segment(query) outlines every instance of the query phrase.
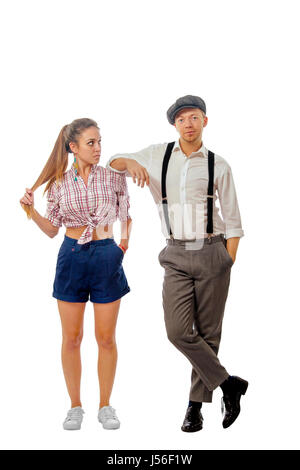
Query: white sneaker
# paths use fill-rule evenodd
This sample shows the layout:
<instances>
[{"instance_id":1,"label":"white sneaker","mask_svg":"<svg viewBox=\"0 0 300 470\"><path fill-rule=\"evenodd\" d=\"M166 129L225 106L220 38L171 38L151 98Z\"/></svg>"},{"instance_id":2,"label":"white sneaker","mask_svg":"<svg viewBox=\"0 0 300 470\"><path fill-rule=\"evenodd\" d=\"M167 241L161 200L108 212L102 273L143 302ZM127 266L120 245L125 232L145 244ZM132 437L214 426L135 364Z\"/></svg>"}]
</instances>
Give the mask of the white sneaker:
<instances>
[{"instance_id":1,"label":"white sneaker","mask_svg":"<svg viewBox=\"0 0 300 470\"><path fill-rule=\"evenodd\" d=\"M81 424L83 419L84 410L79 406L72 408L68 411L67 416L63 424L63 428L66 430L78 430L81 428Z\"/></svg>"},{"instance_id":2,"label":"white sneaker","mask_svg":"<svg viewBox=\"0 0 300 470\"><path fill-rule=\"evenodd\" d=\"M104 406L99 409L98 414L98 421L102 424L104 429L118 429L120 426L120 422L116 415L115 410L110 406Z\"/></svg>"}]
</instances>

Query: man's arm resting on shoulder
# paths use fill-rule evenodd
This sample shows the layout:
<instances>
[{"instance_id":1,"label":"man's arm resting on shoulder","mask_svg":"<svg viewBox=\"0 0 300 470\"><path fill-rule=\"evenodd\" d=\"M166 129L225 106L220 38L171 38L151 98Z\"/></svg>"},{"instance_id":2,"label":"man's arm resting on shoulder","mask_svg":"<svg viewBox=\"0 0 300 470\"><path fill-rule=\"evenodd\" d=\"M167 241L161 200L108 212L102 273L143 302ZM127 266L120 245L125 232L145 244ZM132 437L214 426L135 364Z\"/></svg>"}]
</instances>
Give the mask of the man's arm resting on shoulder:
<instances>
[{"instance_id":1,"label":"man's arm resting on shoulder","mask_svg":"<svg viewBox=\"0 0 300 470\"><path fill-rule=\"evenodd\" d=\"M125 158L116 158L110 162L110 166L115 169L119 171L125 171L127 168L127 159Z\"/></svg>"},{"instance_id":2,"label":"man's arm resting on shoulder","mask_svg":"<svg viewBox=\"0 0 300 470\"><path fill-rule=\"evenodd\" d=\"M119 158L111 162L111 167L116 169L120 171L126 170L133 179L134 184L137 181L138 186L144 187L145 182L149 186L149 176L147 171L145 167L144 167L134 159Z\"/></svg>"},{"instance_id":3,"label":"man's arm resting on shoulder","mask_svg":"<svg viewBox=\"0 0 300 470\"><path fill-rule=\"evenodd\" d=\"M113 155L107 162L106 167L114 171L118 172L125 173L125 176L133 178L133 182L136 183L136 178L138 181L138 185L143 187L145 182L149 186L149 170L151 166L152 162L153 144L137 152L117 154Z\"/></svg>"}]
</instances>

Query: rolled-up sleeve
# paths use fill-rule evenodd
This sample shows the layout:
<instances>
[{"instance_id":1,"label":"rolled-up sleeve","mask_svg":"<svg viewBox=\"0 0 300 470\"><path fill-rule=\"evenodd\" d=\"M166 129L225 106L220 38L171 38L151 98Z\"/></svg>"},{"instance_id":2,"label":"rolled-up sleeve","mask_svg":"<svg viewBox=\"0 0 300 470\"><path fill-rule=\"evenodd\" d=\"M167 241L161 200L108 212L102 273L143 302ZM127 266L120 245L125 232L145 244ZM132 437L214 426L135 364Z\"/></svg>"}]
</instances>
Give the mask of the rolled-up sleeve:
<instances>
[{"instance_id":1,"label":"rolled-up sleeve","mask_svg":"<svg viewBox=\"0 0 300 470\"><path fill-rule=\"evenodd\" d=\"M108 161L105 167L117 173L123 174L127 177L131 177L130 173L126 170L118 170L112 167L111 166L112 161L119 158L123 158L136 160L139 164L145 167L148 172L149 172L151 165L152 161L152 157L153 145L152 145L145 148L138 152L132 153L117 154L112 156Z\"/></svg>"},{"instance_id":2,"label":"rolled-up sleeve","mask_svg":"<svg viewBox=\"0 0 300 470\"><path fill-rule=\"evenodd\" d=\"M126 178L125 174L120 174L119 176L118 174L117 189L117 216L121 222L128 221L126 220L131 218L131 217L129 213L130 204L130 200L128 190Z\"/></svg>"},{"instance_id":3,"label":"rolled-up sleeve","mask_svg":"<svg viewBox=\"0 0 300 470\"><path fill-rule=\"evenodd\" d=\"M219 177L217 190L218 192L222 216L225 226L225 238L228 239L234 237L243 237L244 235L238 203L234 182L231 168L227 162L224 166L220 179Z\"/></svg>"},{"instance_id":4,"label":"rolled-up sleeve","mask_svg":"<svg viewBox=\"0 0 300 470\"><path fill-rule=\"evenodd\" d=\"M47 194L47 206L45 216L52 224L53 225L57 227L61 227L62 225L62 221L63 217L60 211L59 198L59 190L55 181L49 188Z\"/></svg>"}]
</instances>

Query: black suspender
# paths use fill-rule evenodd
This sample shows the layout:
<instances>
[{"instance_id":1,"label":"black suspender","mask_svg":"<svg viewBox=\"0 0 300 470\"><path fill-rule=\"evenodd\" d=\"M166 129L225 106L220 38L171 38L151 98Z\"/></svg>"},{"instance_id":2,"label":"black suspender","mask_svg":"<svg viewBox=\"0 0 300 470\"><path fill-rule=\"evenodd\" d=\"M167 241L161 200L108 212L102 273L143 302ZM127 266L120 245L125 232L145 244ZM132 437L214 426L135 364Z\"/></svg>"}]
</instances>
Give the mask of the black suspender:
<instances>
[{"instance_id":1,"label":"black suspender","mask_svg":"<svg viewBox=\"0 0 300 470\"><path fill-rule=\"evenodd\" d=\"M215 158L214 153L209 150L208 153L208 167L209 179L208 184L207 205L207 226L206 230L208 234L213 234L213 197L214 175L214 162Z\"/></svg>"},{"instance_id":2,"label":"black suspender","mask_svg":"<svg viewBox=\"0 0 300 470\"><path fill-rule=\"evenodd\" d=\"M162 199L162 203L163 211L167 229L167 231L171 238L174 238L170 227L167 198L166 191L166 178L167 170L170 158L175 142L170 142L172 143L168 143L164 157L162 169L161 184Z\"/></svg>"},{"instance_id":3,"label":"black suspender","mask_svg":"<svg viewBox=\"0 0 300 470\"><path fill-rule=\"evenodd\" d=\"M213 234L213 197L214 175L214 163L215 159L214 153L209 150L208 153L208 178L207 207L207 225L206 230L208 234ZM170 142L167 146L163 161L162 170L161 181L162 203L163 210L167 231L171 238L174 238L171 230L168 211L168 206L166 190L166 178L168 166L171 155L175 142Z\"/></svg>"}]
</instances>

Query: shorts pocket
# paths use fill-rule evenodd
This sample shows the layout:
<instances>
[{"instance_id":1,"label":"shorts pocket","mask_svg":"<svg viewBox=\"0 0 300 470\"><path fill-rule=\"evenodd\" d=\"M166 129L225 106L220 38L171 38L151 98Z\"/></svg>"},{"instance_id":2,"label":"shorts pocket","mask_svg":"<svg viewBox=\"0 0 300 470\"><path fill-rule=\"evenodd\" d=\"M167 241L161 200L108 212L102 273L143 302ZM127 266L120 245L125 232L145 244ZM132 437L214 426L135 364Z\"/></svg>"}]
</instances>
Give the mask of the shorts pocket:
<instances>
[{"instance_id":1,"label":"shorts pocket","mask_svg":"<svg viewBox=\"0 0 300 470\"><path fill-rule=\"evenodd\" d=\"M73 259L74 247L69 244L62 244L58 253L58 257L57 260L58 264L62 264L65 262L71 262L72 257Z\"/></svg>"},{"instance_id":2,"label":"shorts pocket","mask_svg":"<svg viewBox=\"0 0 300 470\"><path fill-rule=\"evenodd\" d=\"M114 243L112 246L112 251L110 252L112 257L116 260L117 264L121 264L123 260L124 254L123 250L118 246L116 242L114 242Z\"/></svg>"},{"instance_id":3,"label":"shorts pocket","mask_svg":"<svg viewBox=\"0 0 300 470\"><path fill-rule=\"evenodd\" d=\"M69 244L62 244L58 253L57 261L56 266L55 281L54 279L55 286L55 290L59 293L64 293L66 288L70 283L70 279L72 268L73 255L72 246Z\"/></svg>"},{"instance_id":4,"label":"shorts pocket","mask_svg":"<svg viewBox=\"0 0 300 470\"><path fill-rule=\"evenodd\" d=\"M116 248L117 246L118 250L120 250L122 254L122 259L124 256L124 252L116 243Z\"/></svg>"},{"instance_id":5,"label":"shorts pocket","mask_svg":"<svg viewBox=\"0 0 300 470\"><path fill-rule=\"evenodd\" d=\"M62 244L59 250L57 260L57 267L62 268L64 263L65 263L67 258L68 252L68 247L66 244Z\"/></svg>"}]
</instances>

